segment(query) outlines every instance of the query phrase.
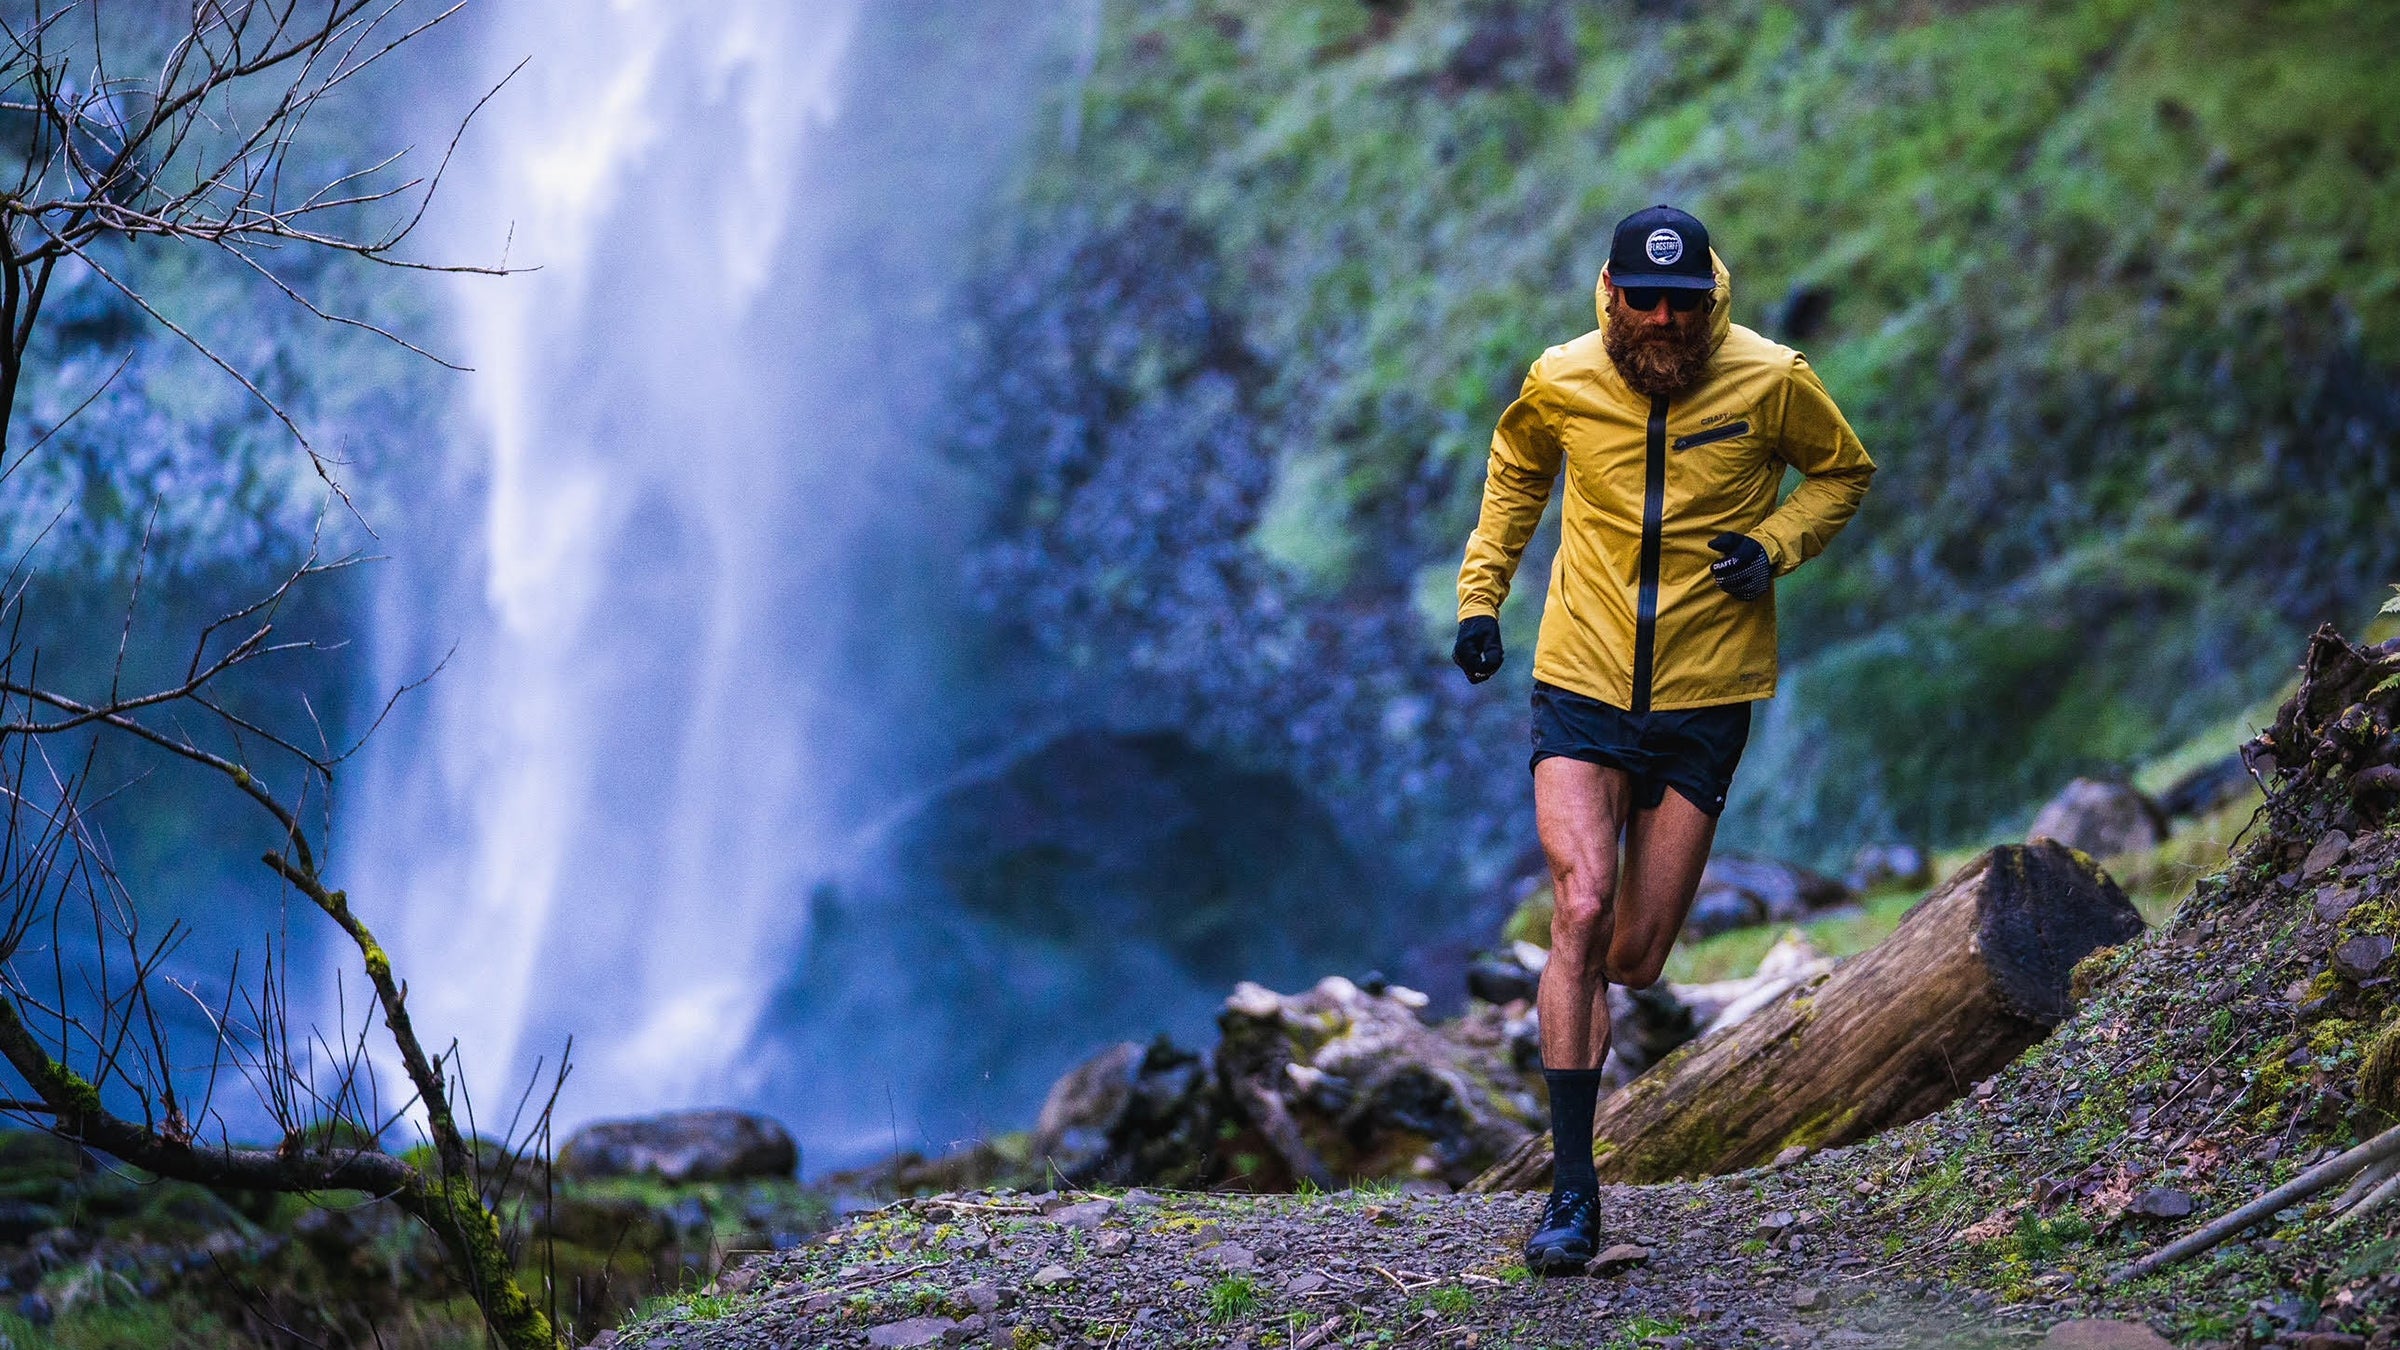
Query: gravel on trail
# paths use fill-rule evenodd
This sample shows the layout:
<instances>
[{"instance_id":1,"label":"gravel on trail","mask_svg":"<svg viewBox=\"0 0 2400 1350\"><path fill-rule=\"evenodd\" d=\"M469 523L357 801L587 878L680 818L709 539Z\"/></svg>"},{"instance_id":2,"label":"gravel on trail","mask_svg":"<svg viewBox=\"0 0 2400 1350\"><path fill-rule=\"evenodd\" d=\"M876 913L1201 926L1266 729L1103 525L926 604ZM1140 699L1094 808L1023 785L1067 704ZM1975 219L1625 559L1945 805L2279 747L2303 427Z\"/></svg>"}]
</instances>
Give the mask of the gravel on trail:
<instances>
[{"instance_id":1,"label":"gravel on trail","mask_svg":"<svg viewBox=\"0 0 2400 1350\"><path fill-rule=\"evenodd\" d=\"M1609 1257L1583 1278L1532 1279L1518 1257L1523 1235L1541 1205L1538 1194L1439 1196L1365 1190L1318 1197L1127 1193L1114 1196L975 1194L896 1203L803 1250L753 1257L723 1281L740 1308L713 1316L704 1304L624 1329L615 1346L699 1349L926 1345L1031 1346L1661 1346L1975 1347L2033 1343L2044 1330L1990 1317L1988 1300L1927 1284L1874 1279L1877 1261L1807 1215L1778 1210L1784 1188L1766 1174L1690 1184L1608 1190L1603 1200Z\"/></svg>"}]
</instances>

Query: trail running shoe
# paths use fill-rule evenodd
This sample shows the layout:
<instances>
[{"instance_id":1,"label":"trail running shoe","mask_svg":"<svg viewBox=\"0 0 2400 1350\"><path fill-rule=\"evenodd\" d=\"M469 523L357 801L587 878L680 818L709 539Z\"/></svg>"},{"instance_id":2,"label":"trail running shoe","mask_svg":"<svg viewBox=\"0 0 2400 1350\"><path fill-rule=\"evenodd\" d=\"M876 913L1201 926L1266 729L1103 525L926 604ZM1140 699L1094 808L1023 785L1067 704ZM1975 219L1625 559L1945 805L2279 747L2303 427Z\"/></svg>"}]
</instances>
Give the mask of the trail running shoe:
<instances>
[{"instance_id":1,"label":"trail running shoe","mask_svg":"<svg viewBox=\"0 0 2400 1350\"><path fill-rule=\"evenodd\" d=\"M1598 1206L1595 1192L1563 1189L1552 1193L1534 1233L1525 1244L1525 1258L1530 1269L1541 1275L1571 1274L1581 1271L1596 1254L1598 1241Z\"/></svg>"}]
</instances>

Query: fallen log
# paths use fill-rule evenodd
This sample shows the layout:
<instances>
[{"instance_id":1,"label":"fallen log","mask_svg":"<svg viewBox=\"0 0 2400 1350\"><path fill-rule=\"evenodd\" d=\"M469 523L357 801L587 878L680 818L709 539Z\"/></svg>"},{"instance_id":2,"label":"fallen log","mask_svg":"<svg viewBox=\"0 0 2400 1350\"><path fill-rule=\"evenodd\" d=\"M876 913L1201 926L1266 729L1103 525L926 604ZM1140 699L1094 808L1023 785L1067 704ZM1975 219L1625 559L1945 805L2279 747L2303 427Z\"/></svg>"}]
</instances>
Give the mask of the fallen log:
<instances>
[{"instance_id":1,"label":"fallen log","mask_svg":"<svg viewBox=\"0 0 2400 1350\"><path fill-rule=\"evenodd\" d=\"M1885 942L1776 1000L1738 1025L1685 1046L1598 1107L1594 1156L1603 1181L1640 1183L1726 1172L1768 1161L1790 1146L1836 1147L1938 1110L2048 1034L2071 1012L2071 972L2088 953L2138 936L2144 923L2115 883L2089 857L2047 840L1989 850L1913 909ZM1552 1161L1546 1134L1532 1139L1472 1182L1473 1190L1531 1189L1548 1184Z\"/></svg>"}]
</instances>

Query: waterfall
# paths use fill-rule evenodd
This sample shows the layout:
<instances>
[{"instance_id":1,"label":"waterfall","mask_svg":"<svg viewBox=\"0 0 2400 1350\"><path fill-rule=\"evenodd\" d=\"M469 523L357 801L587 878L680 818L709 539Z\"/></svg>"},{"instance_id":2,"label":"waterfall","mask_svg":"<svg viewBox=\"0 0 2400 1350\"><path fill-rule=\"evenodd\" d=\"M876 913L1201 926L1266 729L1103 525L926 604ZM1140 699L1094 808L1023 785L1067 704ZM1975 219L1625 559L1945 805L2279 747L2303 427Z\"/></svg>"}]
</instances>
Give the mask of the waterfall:
<instances>
[{"instance_id":1,"label":"waterfall","mask_svg":"<svg viewBox=\"0 0 2400 1350\"><path fill-rule=\"evenodd\" d=\"M440 487L400 506L394 568L377 599L377 664L387 687L449 662L389 723L345 809L357 903L386 934L428 1038L458 1038L487 1128L539 1057L576 1038L568 1119L751 1098L759 1085L742 1061L762 1008L798 957L814 880L841 866L844 842L953 754L948 715L919 715L944 689L941 594L954 514L943 473L921 447L941 301L1030 101L1042 30L999 5L878 0L528 1L499 8L475 38L496 70L532 58L481 114L462 149L447 226L460 251L533 270L503 279L467 278L451 293L458 343L475 371Z\"/></svg>"}]
</instances>

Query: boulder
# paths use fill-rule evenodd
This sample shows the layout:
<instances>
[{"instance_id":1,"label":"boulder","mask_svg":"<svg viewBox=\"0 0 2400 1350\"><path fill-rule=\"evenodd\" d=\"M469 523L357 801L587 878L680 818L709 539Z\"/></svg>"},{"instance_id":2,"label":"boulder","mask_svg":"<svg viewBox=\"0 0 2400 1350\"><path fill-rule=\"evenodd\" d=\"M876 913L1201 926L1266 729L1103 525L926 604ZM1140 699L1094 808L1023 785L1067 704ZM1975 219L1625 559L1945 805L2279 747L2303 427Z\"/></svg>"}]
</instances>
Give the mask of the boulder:
<instances>
[{"instance_id":1,"label":"boulder","mask_svg":"<svg viewBox=\"0 0 2400 1350\"><path fill-rule=\"evenodd\" d=\"M1910 844L1877 843L1863 846L1854 855L1844 882L1855 892L1864 892L1887 886L1930 886L1935 879L1933 860L1926 850Z\"/></svg>"},{"instance_id":2,"label":"boulder","mask_svg":"<svg viewBox=\"0 0 2400 1350\"><path fill-rule=\"evenodd\" d=\"M1306 1180L1330 1189L1355 1179L1424 1174L1455 1186L1514 1149L1531 1134L1531 1106L1506 1090L1513 1077L1504 1046L1438 1034L1418 1020L1416 1000L1399 987L1376 995L1341 977L1329 977L1305 993L1286 996L1248 982L1236 988L1220 1016L1219 1076L1240 1126L1262 1145L1291 1183ZM1258 1177L1251 1184L1272 1184L1281 1178Z\"/></svg>"},{"instance_id":3,"label":"boulder","mask_svg":"<svg viewBox=\"0 0 2400 1350\"><path fill-rule=\"evenodd\" d=\"M2158 799L2159 810L2169 818L2201 817L2240 801L2256 798L2259 794L2258 786L2238 750L2186 772L2165 789Z\"/></svg>"},{"instance_id":4,"label":"boulder","mask_svg":"<svg viewBox=\"0 0 2400 1350\"><path fill-rule=\"evenodd\" d=\"M1121 1123L1142 1061L1143 1046L1134 1042L1124 1042L1105 1049L1063 1075L1051 1086L1038 1117L1033 1138L1034 1155L1052 1162L1064 1174L1071 1175L1107 1149L1109 1132Z\"/></svg>"},{"instance_id":5,"label":"boulder","mask_svg":"<svg viewBox=\"0 0 2400 1350\"><path fill-rule=\"evenodd\" d=\"M2101 860L2155 849L2166 836L2166 821L2158 806L2130 784L2078 777L2040 810L2028 832L2028 840L2047 838Z\"/></svg>"},{"instance_id":6,"label":"boulder","mask_svg":"<svg viewBox=\"0 0 2400 1350\"><path fill-rule=\"evenodd\" d=\"M1611 1048L1611 1057L1621 1063L1628 1078L1638 1075L1699 1034L1700 1022L1694 1011L1671 985L1663 982L1639 991L1612 984L1607 990L1614 1033Z\"/></svg>"},{"instance_id":7,"label":"boulder","mask_svg":"<svg viewBox=\"0 0 2400 1350\"><path fill-rule=\"evenodd\" d=\"M1538 969L1529 969L1512 954L1482 954L1471 960L1466 973L1469 996L1491 1004L1502 1005L1521 1000L1528 1001L1535 999L1540 976Z\"/></svg>"},{"instance_id":8,"label":"boulder","mask_svg":"<svg viewBox=\"0 0 2400 1350\"><path fill-rule=\"evenodd\" d=\"M791 1135L777 1122L761 1115L729 1110L699 1110L590 1125L573 1134L559 1152L556 1166L563 1175L580 1178L650 1175L672 1184L791 1177L798 1170L799 1150Z\"/></svg>"},{"instance_id":9,"label":"boulder","mask_svg":"<svg viewBox=\"0 0 2400 1350\"><path fill-rule=\"evenodd\" d=\"M1153 1184L1196 1186L1203 1183L1224 1109L1208 1057L1181 1049L1163 1035L1145 1047L1128 1042L1112 1046L1068 1072L1053 1085L1040 1115L1032 1143L1032 1158L1045 1171L1074 1186Z\"/></svg>"},{"instance_id":10,"label":"boulder","mask_svg":"<svg viewBox=\"0 0 2400 1350\"><path fill-rule=\"evenodd\" d=\"M1707 862L1685 929L1686 938L1699 939L1734 928L1766 922L1785 922L1802 919L1817 911L1845 904L1856 898L1850 886L1785 862L1737 855L1717 855Z\"/></svg>"}]
</instances>

